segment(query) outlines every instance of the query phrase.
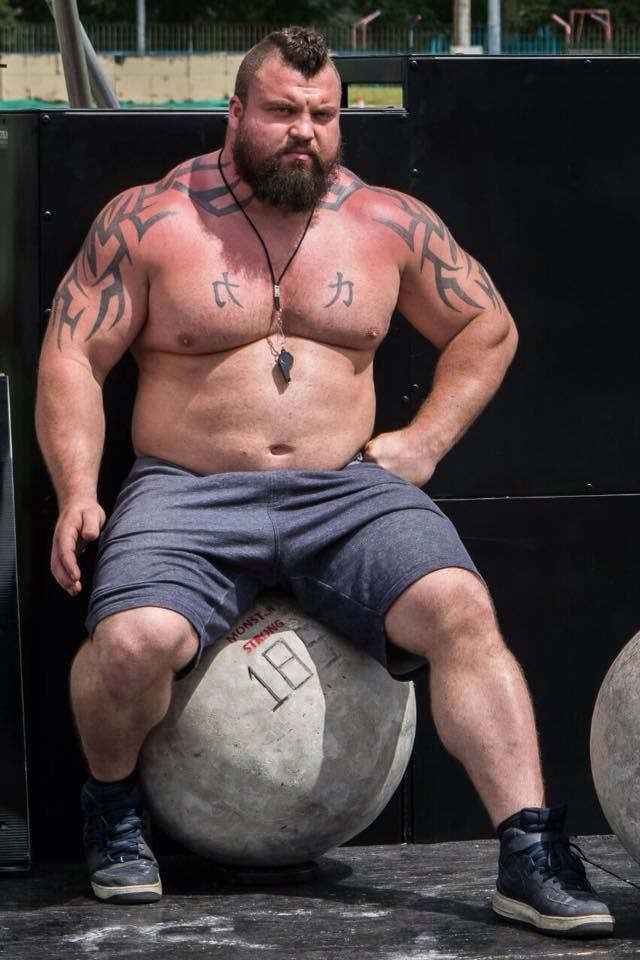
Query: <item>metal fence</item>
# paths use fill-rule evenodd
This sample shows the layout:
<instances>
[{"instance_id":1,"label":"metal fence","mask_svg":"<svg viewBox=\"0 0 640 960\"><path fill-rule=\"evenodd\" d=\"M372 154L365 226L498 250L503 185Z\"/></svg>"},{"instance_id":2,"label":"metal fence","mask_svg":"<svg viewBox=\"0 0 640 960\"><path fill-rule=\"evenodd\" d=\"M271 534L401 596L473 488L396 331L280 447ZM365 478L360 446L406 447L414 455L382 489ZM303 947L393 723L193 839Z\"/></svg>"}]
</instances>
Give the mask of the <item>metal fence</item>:
<instances>
[{"instance_id":1,"label":"metal fence","mask_svg":"<svg viewBox=\"0 0 640 960\"><path fill-rule=\"evenodd\" d=\"M151 55L179 55L217 52L242 53L273 29L275 25L212 23L188 24L152 24L147 25L144 51ZM452 42L451 31L447 29L429 29L420 25L407 28L371 23L367 30L366 39L347 25L315 25L326 37L330 47L335 53L390 54L408 53L425 54L448 54ZM503 54L566 55L583 53L640 54L640 24L614 26L611 44L605 48L603 31L594 27L585 31L580 40L579 50L567 43L562 29L551 24L529 34L503 31L501 49ZM54 24L50 22L0 26L0 54L15 53L28 54L57 52L59 48ZM134 55L139 53L136 23L84 24L96 52L114 55ZM472 43L487 49L486 26L480 25L472 29Z\"/></svg>"}]
</instances>

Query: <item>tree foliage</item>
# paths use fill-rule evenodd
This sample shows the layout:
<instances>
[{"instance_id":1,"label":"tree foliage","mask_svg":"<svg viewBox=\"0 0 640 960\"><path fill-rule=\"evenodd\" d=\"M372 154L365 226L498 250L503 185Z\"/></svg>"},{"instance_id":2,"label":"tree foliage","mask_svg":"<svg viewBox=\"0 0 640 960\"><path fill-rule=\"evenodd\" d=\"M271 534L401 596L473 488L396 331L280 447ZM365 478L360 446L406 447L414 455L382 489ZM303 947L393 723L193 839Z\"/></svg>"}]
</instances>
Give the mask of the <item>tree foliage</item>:
<instances>
[{"instance_id":1,"label":"tree foliage","mask_svg":"<svg viewBox=\"0 0 640 960\"><path fill-rule=\"evenodd\" d=\"M452 0L246 0L242 5L232 0L146 0L147 22L230 22L321 24L331 22L350 23L373 10L380 9L381 13L378 23L408 24L419 14L425 27L450 27L452 20ZM550 24L551 13L555 13L566 19L572 6L571 0L503 0L503 21L505 26L523 31ZM136 0L77 0L81 17L84 23L107 21L132 22L136 16ZM0 23L14 18L18 21L35 22L48 20L50 16L45 0L0 0ZM590 8L608 6L614 22L632 22L640 19L640 0L583 0L578 6ZM478 23L486 21L486 0L473 0L473 20Z\"/></svg>"}]
</instances>

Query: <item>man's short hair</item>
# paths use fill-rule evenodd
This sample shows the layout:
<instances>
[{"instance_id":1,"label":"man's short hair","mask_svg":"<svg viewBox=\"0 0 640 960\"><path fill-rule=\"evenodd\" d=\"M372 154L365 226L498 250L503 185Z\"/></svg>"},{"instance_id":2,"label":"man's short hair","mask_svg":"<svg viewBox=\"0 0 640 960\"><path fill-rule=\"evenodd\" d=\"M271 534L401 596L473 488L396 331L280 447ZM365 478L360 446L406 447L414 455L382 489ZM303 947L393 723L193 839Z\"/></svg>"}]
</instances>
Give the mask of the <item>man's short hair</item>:
<instances>
[{"instance_id":1,"label":"man's short hair","mask_svg":"<svg viewBox=\"0 0 640 960\"><path fill-rule=\"evenodd\" d=\"M279 54L284 63L296 69L307 79L313 77L328 64L332 64L326 42L323 36L311 28L296 26L290 26L270 33L257 44L250 49L243 59L237 72L234 93L242 102L246 103L250 85L265 60L275 53Z\"/></svg>"}]
</instances>

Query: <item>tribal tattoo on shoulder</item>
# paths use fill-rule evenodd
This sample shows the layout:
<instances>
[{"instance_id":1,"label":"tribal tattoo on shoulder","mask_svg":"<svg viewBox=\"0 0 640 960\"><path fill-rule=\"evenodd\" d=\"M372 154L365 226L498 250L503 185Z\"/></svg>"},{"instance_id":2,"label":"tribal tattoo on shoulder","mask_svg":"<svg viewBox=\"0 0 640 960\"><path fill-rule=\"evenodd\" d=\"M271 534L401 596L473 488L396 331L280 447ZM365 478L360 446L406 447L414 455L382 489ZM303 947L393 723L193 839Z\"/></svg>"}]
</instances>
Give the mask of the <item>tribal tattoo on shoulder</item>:
<instances>
[{"instance_id":1,"label":"tribal tattoo on shoulder","mask_svg":"<svg viewBox=\"0 0 640 960\"><path fill-rule=\"evenodd\" d=\"M96 218L78 255L59 287L53 301L52 314L57 334L57 347L62 350L63 332L68 329L71 340L87 306L80 306L79 299L87 296L87 288L105 284L101 290L97 312L85 341L90 340L102 327L107 316L112 312L109 329L113 328L125 314L125 298L122 271L123 260L131 262L131 255L124 231L125 224L133 224L139 242L151 227L166 217L174 215L175 211L167 210L149 213L153 199L162 191L157 187L144 186L127 191L113 199Z\"/></svg>"},{"instance_id":2,"label":"tribal tattoo on shoulder","mask_svg":"<svg viewBox=\"0 0 640 960\"><path fill-rule=\"evenodd\" d=\"M218 173L218 164L206 156L196 158L171 172L160 185L165 189L172 189L186 194L195 205L206 213L218 217L222 217L236 213L239 207L230 195L224 183L204 189L197 189L192 186L191 181L192 175L202 173ZM240 180L236 179L231 185L232 189L238 186ZM250 202L253 196L249 196L242 206ZM229 166L228 161L222 163L223 167Z\"/></svg>"},{"instance_id":3,"label":"tribal tattoo on shoulder","mask_svg":"<svg viewBox=\"0 0 640 960\"><path fill-rule=\"evenodd\" d=\"M324 199L318 205L319 209L334 211L338 211L351 195L357 191L365 188L368 186L359 178L343 167L343 174L350 178L345 180L331 184Z\"/></svg>"},{"instance_id":4,"label":"tribal tattoo on shoulder","mask_svg":"<svg viewBox=\"0 0 640 960\"><path fill-rule=\"evenodd\" d=\"M88 288L102 285L98 310L84 341L90 340L103 326L107 317L111 317L108 329L112 329L125 314L125 295L121 269L123 261L131 261L131 253L124 229L126 224L133 224L138 242L161 219L178 215L178 210L167 209L154 212L154 202L160 195L173 191L187 195L196 206L208 213L221 217L237 211L236 203L230 202L226 188L222 186L199 190L191 188L192 175L216 170L218 166L205 156L190 160L177 167L156 184L132 188L113 199L96 218L80 251L59 287L52 304L52 315L58 348L62 349L64 331L72 339L87 307L80 303L86 297Z\"/></svg>"},{"instance_id":5,"label":"tribal tattoo on shoulder","mask_svg":"<svg viewBox=\"0 0 640 960\"><path fill-rule=\"evenodd\" d=\"M370 188L388 196L397 204L399 217L395 219L374 217L375 221L392 230L403 240L411 251L416 252L418 228L423 228L420 253L420 271L427 260L433 265L437 292L443 303L452 310L460 309L451 301L454 297L471 307L481 309L481 305L470 296L468 288L464 289L459 281L462 274L468 280L474 268L480 278L474 277L472 282L479 288L498 311L502 313L502 301L489 276L483 267L460 248L443 222L430 208L413 198L382 188ZM448 249L448 258L438 254L430 247L434 236L445 243Z\"/></svg>"}]
</instances>

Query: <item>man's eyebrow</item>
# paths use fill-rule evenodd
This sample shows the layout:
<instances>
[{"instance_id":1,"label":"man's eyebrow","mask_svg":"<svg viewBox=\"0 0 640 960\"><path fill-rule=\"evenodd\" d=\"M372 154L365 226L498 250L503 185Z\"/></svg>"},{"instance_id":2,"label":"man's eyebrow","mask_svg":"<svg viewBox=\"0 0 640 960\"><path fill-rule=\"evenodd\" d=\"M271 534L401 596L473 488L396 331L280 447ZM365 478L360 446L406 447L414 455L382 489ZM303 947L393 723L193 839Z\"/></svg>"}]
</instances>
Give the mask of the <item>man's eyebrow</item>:
<instances>
[{"instance_id":1,"label":"man's eyebrow","mask_svg":"<svg viewBox=\"0 0 640 960\"><path fill-rule=\"evenodd\" d=\"M262 106L273 106L277 107L281 106L297 108L301 105L295 100L280 96L274 97L265 96L262 102ZM337 104L332 100L324 100L318 104L312 106L311 109L318 110L337 109Z\"/></svg>"},{"instance_id":2,"label":"man's eyebrow","mask_svg":"<svg viewBox=\"0 0 640 960\"><path fill-rule=\"evenodd\" d=\"M279 96L280 97L272 97L266 96L263 100L263 105L284 106L292 106L296 108L297 104L294 100Z\"/></svg>"}]
</instances>

